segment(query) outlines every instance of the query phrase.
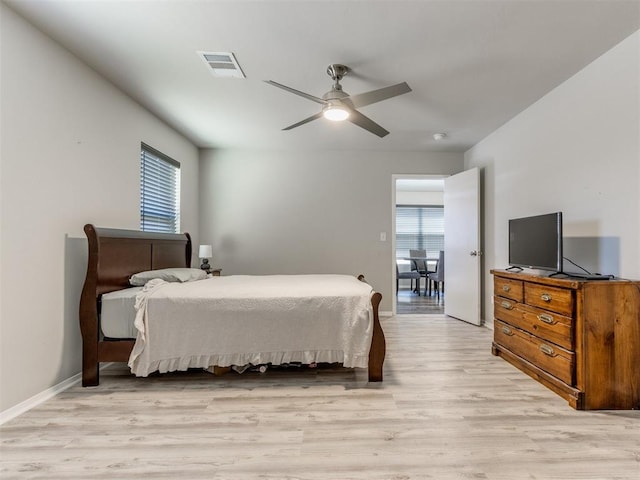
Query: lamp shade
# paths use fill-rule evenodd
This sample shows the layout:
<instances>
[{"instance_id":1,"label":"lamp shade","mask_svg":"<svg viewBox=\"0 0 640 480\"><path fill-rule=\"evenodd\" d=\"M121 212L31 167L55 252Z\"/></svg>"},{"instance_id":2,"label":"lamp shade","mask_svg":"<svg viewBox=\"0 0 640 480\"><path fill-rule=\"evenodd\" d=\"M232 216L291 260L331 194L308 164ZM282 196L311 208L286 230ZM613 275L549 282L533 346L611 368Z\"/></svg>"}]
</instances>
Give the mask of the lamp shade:
<instances>
[{"instance_id":1,"label":"lamp shade","mask_svg":"<svg viewBox=\"0 0 640 480\"><path fill-rule=\"evenodd\" d=\"M211 258L212 256L212 245L200 245L199 248L199 258Z\"/></svg>"}]
</instances>

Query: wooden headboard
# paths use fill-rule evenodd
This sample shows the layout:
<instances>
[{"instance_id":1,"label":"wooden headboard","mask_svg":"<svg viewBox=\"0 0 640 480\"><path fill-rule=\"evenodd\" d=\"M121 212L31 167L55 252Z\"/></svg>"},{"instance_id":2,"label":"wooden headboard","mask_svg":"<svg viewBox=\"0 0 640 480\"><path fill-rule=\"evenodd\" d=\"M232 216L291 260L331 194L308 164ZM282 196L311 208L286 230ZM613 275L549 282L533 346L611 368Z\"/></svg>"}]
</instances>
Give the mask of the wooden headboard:
<instances>
[{"instance_id":1,"label":"wooden headboard","mask_svg":"<svg viewBox=\"0 0 640 480\"><path fill-rule=\"evenodd\" d=\"M133 341L107 342L101 341L100 334L97 301L101 294L129 287L129 278L135 273L143 271L175 267L189 267L191 263L192 245L189 233L179 234L156 233L117 229L99 228L87 223L84 228L88 241L88 265L80 301L79 321L83 342L83 385L98 385L98 363L105 361L127 361Z\"/></svg>"},{"instance_id":2,"label":"wooden headboard","mask_svg":"<svg viewBox=\"0 0 640 480\"><path fill-rule=\"evenodd\" d=\"M143 271L174 267L190 267L192 248L189 234L174 234L145 232L130 230L99 228L87 223L84 228L88 241L88 263L86 281L96 280L96 295L129 287L129 279L132 274Z\"/></svg>"}]
</instances>

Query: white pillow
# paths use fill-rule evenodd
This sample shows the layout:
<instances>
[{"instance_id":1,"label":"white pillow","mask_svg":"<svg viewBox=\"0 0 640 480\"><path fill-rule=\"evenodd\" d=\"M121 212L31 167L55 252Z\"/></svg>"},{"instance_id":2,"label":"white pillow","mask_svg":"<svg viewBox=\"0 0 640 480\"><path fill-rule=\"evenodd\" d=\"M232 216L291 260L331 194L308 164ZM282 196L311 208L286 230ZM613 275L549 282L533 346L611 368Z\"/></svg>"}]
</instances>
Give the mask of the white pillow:
<instances>
[{"instance_id":1,"label":"white pillow","mask_svg":"<svg viewBox=\"0 0 640 480\"><path fill-rule=\"evenodd\" d=\"M207 278L207 274L204 270L192 268L166 268L168 269L151 270L138 273L132 275L129 281L132 286L143 286L150 280L158 278L168 282L186 282L205 279Z\"/></svg>"}]
</instances>

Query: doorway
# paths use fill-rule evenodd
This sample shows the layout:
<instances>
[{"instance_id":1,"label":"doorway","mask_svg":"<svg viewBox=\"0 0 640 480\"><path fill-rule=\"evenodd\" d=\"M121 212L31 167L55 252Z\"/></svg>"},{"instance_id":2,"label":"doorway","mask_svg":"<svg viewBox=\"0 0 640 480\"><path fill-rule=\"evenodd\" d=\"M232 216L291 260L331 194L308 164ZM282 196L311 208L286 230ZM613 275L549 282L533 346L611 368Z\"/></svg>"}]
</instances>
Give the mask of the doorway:
<instances>
[{"instance_id":1,"label":"doorway","mask_svg":"<svg viewBox=\"0 0 640 480\"><path fill-rule=\"evenodd\" d=\"M394 288L398 291L393 300L393 313L398 315L415 314L444 314L445 295L443 290L436 291L434 282L428 289L427 272L435 272L440 249L444 251L444 175L393 175L392 242L394 277ZM410 272L410 275L399 274L400 277L420 275L419 280L401 278L396 282L396 272ZM424 260L410 254L424 255Z\"/></svg>"}]
</instances>

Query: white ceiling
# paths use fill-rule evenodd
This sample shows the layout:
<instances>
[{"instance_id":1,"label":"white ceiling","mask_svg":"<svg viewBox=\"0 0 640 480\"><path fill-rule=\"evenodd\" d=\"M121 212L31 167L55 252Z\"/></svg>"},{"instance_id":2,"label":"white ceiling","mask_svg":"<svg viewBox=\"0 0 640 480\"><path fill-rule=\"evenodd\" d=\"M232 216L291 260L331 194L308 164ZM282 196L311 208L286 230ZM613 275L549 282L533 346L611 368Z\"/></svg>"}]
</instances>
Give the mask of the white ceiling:
<instances>
[{"instance_id":1,"label":"white ceiling","mask_svg":"<svg viewBox=\"0 0 640 480\"><path fill-rule=\"evenodd\" d=\"M387 151L464 151L571 76L640 27L640 0L530 0L298 1L264 0L258 1L4 0L4 2L89 64L133 98L201 147L233 148L382 150ZM330 123L323 118L286 132L280 129L318 112L320 105L263 83L269 79L320 97L333 83L325 72L330 63L343 63L354 69L342 82L345 91L354 94L406 81L414 91L360 110L392 133L381 139L350 123ZM233 52L246 75L246 79L213 78L196 51ZM447 138L437 143L431 136L437 132L447 132Z\"/></svg>"}]
</instances>

